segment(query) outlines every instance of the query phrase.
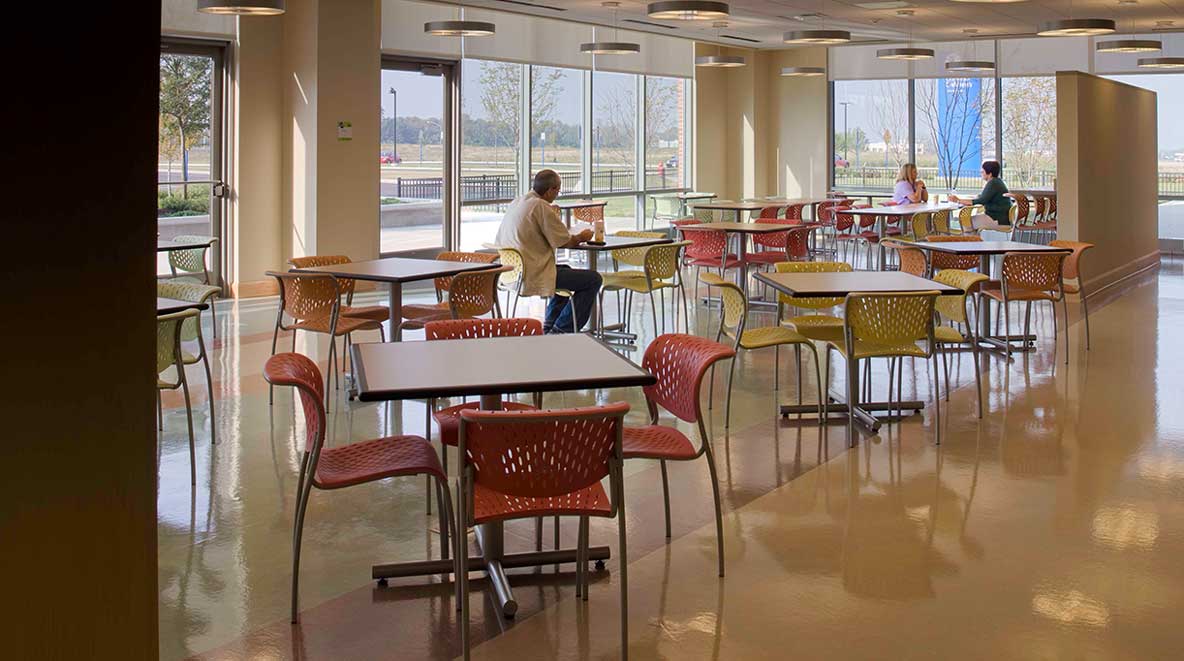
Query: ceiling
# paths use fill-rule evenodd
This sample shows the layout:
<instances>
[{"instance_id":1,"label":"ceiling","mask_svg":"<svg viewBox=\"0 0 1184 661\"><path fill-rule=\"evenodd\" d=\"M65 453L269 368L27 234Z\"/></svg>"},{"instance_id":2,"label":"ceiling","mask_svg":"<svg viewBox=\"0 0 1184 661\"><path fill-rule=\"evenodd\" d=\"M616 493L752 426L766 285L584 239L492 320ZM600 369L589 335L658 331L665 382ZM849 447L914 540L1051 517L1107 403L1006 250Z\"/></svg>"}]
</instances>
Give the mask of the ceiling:
<instances>
[{"instance_id":1,"label":"ceiling","mask_svg":"<svg viewBox=\"0 0 1184 661\"><path fill-rule=\"evenodd\" d=\"M647 1L623 0L617 11L619 27L753 48L786 48L781 38L784 31L822 27L850 30L856 42L866 43L914 41L950 41L968 38L965 29L977 29L976 37L1012 37L1033 35L1039 23L1070 17L1083 18L1110 18L1118 21L1120 33L1147 33L1157 30L1157 21L1172 21L1159 29L1178 31L1184 29L1184 3L1180 0L1138 0L1133 4L1119 4L1118 0L1033 0L1003 4L964 3L945 0L742 0L730 2L731 12L727 28L714 29L709 21L656 21L646 16ZM465 5L611 26L614 10L602 6L599 0L464 0ZM902 9L914 11L912 16L897 15Z\"/></svg>"}]
</instances>

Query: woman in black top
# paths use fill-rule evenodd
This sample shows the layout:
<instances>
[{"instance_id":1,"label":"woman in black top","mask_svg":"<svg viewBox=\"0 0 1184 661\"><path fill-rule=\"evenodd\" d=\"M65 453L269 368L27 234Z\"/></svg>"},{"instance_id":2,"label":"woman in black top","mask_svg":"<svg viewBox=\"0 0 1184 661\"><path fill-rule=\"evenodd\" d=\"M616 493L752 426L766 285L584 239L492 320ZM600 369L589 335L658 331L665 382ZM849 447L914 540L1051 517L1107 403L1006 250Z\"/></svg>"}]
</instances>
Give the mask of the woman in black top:
<instances>
[{"instance_id":1,"label":"woman in black top","mask_svg":"<svg viewBox=\"0 0 1184 661\"><path fill-rule=\"evenodd\" d=\"M1000 173L1000 164L996 161L984 161L982 165L982 178L986 183L981 194L972 200L960 198L954 194L949 196L950 201L965 205L982 205L986 213L973 216L972 221L974 231L991 230L1006 232L1011 232L1010 214L1011 198L1007 196L1009 190L999 177Z\"/></svg>"}]
</instances>

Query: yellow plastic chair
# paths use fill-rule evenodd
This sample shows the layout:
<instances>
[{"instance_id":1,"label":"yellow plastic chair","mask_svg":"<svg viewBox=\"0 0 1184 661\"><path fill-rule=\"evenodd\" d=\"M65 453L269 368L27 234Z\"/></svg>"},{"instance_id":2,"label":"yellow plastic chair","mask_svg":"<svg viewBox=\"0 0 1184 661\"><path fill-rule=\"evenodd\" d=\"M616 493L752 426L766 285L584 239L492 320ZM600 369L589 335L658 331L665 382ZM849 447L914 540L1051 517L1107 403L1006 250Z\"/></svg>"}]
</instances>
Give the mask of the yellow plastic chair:
<instances>
[{"instance_id":1,"label":"yellow plastic chair","mask_svg":"<svg viewBox=\"0 0 1184 661\"><path fill-rule=\"evenodd\" d=\"M940 234L952 234L953 232L951 225L951 210L933 211L931 220L934 231L933 233Z\"/></svg>"},{"instance_id":2,"label":"yellow plastic chair","mask_svg":"<svg viewBox=\"0 0 1184 661\"><path fill-rule=\"evenodd\" d=\"M943 269L937 273L933 279L940 283L961 289L965 293L956 296L950 295L939 296L934 304L939 319L955 323L965 329L965 334L956 327L939 324L934 328L934 337L938 348L941 352L945 378L945 399L949 402L950 386L949 367L947 345L959 346L969 343L973 353L974 361L977 401L977 417L982 418L983 414L981 377L979 361L979 340L975 325L978 319L979 308L976 304L973 324L967 308L968 298L977 297L982 284L990 280L986 275L959 269Z\"/></svg>"},{"instance_id":3,"label":"yellow plastic chair","mask_svg":"<svg viewBox=\"0 0 1184 661\"><path fill-rule=\"evenodd\" d=\"M797 297L779 292L778 299L778 322L794 330L810 339L819 341L838 340L842 339L843 318L819 313L813 314L796 315L788 318L784 318L784 308L788 306L802 310L824 310L835 307L843 302L843 297ZM777 273L801 273L850 272L854 269L848 262L783 262L773 265Z\"/></svg>"},{"instance_id":4,"label":"yellow plastic chair","mask_svg":"<svg viewBox=\"0 0 1184 661\"><path fill-rule=\"evenodd\" d=\"M510 268L500 274L497 286L499 290L507 292L507 305L510 309L510 317L515 317L518 303L521 296L521 291L525 276L524 260L521 252L514 248L491 246L497 250L500 264ZM573 294L570 290L562 289L555 289L554 295L569 299L569 305L574 305L572 298ZM576 315L573 307L572 315L573 325L572 332L579 332L575 327ZM509 305L511 293L513 297L513 305Z\"/></svg>"},{"instance_id":5,"label":"yellow plastic chair","mask_svg":"<svg viewBox=\"0 0 1184 661\"><path fill-rule=\"evenodd\" d=\"M181 356L182 364L186 366L202 363L207 381L211 443L216 442L216 428L213 385L208 355L203 339L200 314L184 320L181 325L180 342L196 342L197 354L186 352L182 343ZM202 284L170 281L158 281L157 296L192 302L204 303L210 297Z\"/></svg>"},{"instance_id":6,"label":"yellow plastic chair","mask_svg":"<svg viewBox=\"0 0 1184 661\"><path fill-rule=\"evenodd\" d=\"M681 295L684 323L689 334L689 313L680 264L683 251L690 241L682 241L613 252L614 262L620 264L622 257L626 264L640 265L643 270L606 273L602 274L603 282L600 294L602 311L604 293L625 292L625 298L619 318L625 319L631 307L633 293L649 294L655 336L665 331L665 310L664 291L672 288L673 317L673 330L677 332L678 305L673 296ZM659 308L661 312L661 331L659 331ZM655 233L634 232L633 235ZM617 252L628 253L619 257ZM657 297L661 297L661 302L656 301Z\"/></svg>"},{"instance_id":7,"label":"yellow plastic chair","mask_svg":"<svg viewBox=\"0 0 1184 661\"><path fill-rule=\"evenodd\" d=\"M747 329L748 299L738 285L709 272L701 278L708 287L719 291L722 302L722 312L716 341L720 343L725 336L733 342L737 357L732 359L729 369L725 414L725 430L730 426L730 406L735 365L740 349L753 350L775 347L774 391L779 391L779 346L794 345L796 359L798 404L802 399L801 347L805 346L813 354L820 412L820 423L826 419L826 401L823 396L819 358L811 339L796 331L781 325ZM708 391L713 393L713 386Z\"/></svg>"},{"instance_id":8,"label":"yellow plastic chair","mask_svg":"<svg viewBox=\"0 0 1184 661\"><path fill-rule=\"evenodd\" d=\"M158 428L163 430L163 410L160 391L181 389L184 396L187 417L191 476L191 485L196 485L195 448L191 402L184 368L183 353L181 346L182 326L185 322L198 320L199 311L194 309L158 316L156 356L157 362L157 384ZM172 379L166 374L170 369L174 370Z\"/></svg>"},{"instance_id":9,"label":"yellow plastic chair","mask_svg":"<svg viewBox=\"0 0 1184 661\"><path fill-rule=\"evenodd\" d=\"M956 233L960 234L965 233L969 233L974 231L972 218L976 215L985 214L985 208L981 205L972 205L964 207L958 211L958 221L959 229Z\"/></svg>"},{"instance_id":10,"label":"yellow plastic chair","mask_svg":"<svg viewBox=\"0 0 1184 661\"><path fill-rule=\"evenodd\" d=\"M842 341L828 341L827 354L828 367L831 350L838 351L847 361L846 395L849 408L859 404L852 386L858 375L859 361L875 358L915 358L932 359L935 373L934 382L938 386L939 370L934 332L934 307L938 291L887 293L852 293L847 296L844 308L845 318ZM934 389L936 442L940 445L940 394ZM850 446L855 446L854 415L847 415ZM897 403L901 398L902 367L896 372L897 386ZM891 408L891 384L892 374L890 371L889 403ZM926 342L924 347L918 345L922 341Z\"/></svg>"}]
</instances>

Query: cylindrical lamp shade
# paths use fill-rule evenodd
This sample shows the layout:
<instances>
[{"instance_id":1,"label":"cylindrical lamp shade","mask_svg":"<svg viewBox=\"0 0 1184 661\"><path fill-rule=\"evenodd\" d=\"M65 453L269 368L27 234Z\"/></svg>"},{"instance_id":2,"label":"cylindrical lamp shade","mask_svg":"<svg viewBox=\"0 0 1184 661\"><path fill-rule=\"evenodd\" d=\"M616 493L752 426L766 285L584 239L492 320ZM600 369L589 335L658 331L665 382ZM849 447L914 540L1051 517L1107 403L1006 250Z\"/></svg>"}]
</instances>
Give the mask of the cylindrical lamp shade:
<instances>
[{"instance_id":1,"label":"cylindrical lamp shade","mask_svg":"<svg viewBox=\"0 0 1184 661\"><path fill-rule=\"evenodd\" d=\"M579 45L581 52L589 54L634 54L640 52L640 45L636 43L626 42L590 42Z\"/></svg>"},{"instance_id":2,"label":"cylindrical lamp shade","mask_svg":"<svg viewBox=\"0 0 1184 661\"><path fill-rule=\"evenodd\" d=\"M850 32L842 30L826 30L818 29L816 30L803 30L786 32L782 35L784 43L795 44L837 44L846 43L851 40L851 36Z\"/></svg>"},{"instance_id":3,"label":"cylindrical lamp shade","mask_svg":"<svg viewBox=\"0 0 1184 661\"><path fill-rule=\"evenodd\" d=\"M1066 19L1043 24L1037 34L1041 36L1093 36L1110 34L1116 31L1116 22L1109 19L1096 19L1086 18L1084 19Z\"/></svg>"},{"instance_id":4,"label":"cylindrical lamp shade","mask_svg":"<svg viewBox=\"0 0 1184 661\"><path fill-rule=\"evenodd\" d=\"M1184 57L1155 57L1151 58L1140 58L1137 65L1141 68L1178 69L1184 69Z\"/></svg>"},{"instance_id":5,"label":"cylindrical lamp shade","mask_svg":"<svg viewBox=\"0 0 1184 661\"><path fill-rule=\"evenodd\" d=\"M1126 53L1149 52L1159 52L1162 48L1162 42L1155 40L1131 39L1120 39L1101 42L1096 43L1096 52Z\"/></svg>"},{"instance_id":6,"label":"cylindrical lamp shade","mask_svg":"<svg viewBox=\"0 0 1184 661\"><path fill-rule=\"evenodd\" d=\"M947 71L968 72L980 72L993 71L995 68L995 63L991 61L979 60L954 60L946 63L945 67Z\"/></svg>"},{"instance_id":7,"label":"cylindrical lamp shade","mask_svg":"<svg viewBox=\"0 0 1184 661\"><path fill-rule=\"evenodd\" d=\"M495 34L496 30L495 24L489 22L460 20L429 21L424 24L424 33L436 36L451 36L455 37L476 36L489 36Z\"/></svg>"},{"instance_id":8,"label":"cylindrical lamp shade","mask_svg":"<svg viewBox=\"0 0 1184 661\"><path fill-rule=\"evenodd\" d=\"M662 20L704 20L725 18L729 16L730 10L728 3L694 0L655 2L648 4L647 13L650 18Z\"/></svg>"},{"instance_id":9,"label":"cylindrical lamp shade","mask_svg":"<svg viewBox=\"0 0 1184 661\"><path fill-rule=\"evenodd\" d=\"M704 56L697 56L695 59L696 66L729 68L727 67L742 67L746 65L746 61L744 57L740 56L716 55L708 55Z\"/></svg>"},{"instance_id":10,"label":"cylindrical lamp shade","mask_svg":"<svg viewBox=\"0 0 1184 661\"><path fill-rule=\"evenodd\" d=\"M210 14L225 15L267 16L284 14L285 10L285 0L198 0L197 7L199 12Z\"/></svg>"},{"instance_id":11,"label":"cylindrical lamp shade","mask_svg":"<svg viewBox=\"0 0 1184 661\"><path fill-rule=\"evenodd\" d=\"M897 48L880 49L876 51L876 58L890 60L920 60L933 58L936 52L932 49L909 47Z\"/></svg>"},{"instance_id":12,"label":"cylindrical lamp shade","mask_svg":"<svg viewBox=\"0 0 1184 661\"><path fill-rule=\"evenodd\" d=\"M826 69L822 67L795 66L793 67L782 67L780 75L784 77L802 77L821 76L826 74Z\"/></svg>"}]
</instances>

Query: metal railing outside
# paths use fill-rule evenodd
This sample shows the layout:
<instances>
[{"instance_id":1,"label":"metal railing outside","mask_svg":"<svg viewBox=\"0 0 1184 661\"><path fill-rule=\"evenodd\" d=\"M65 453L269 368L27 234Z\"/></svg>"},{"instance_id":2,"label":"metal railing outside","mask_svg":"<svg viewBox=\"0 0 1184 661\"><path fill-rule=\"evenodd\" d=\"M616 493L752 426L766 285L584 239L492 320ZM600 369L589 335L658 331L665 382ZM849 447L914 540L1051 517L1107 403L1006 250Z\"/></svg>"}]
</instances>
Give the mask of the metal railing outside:
<instances>
[{"instance_id":1,"label":"metal railing outside","mask_svg":"<svg viewBox=\"0 0 1184 661\"><path fill-rule=\"evenodd\" d=\"M481 174L477 175L461 175L460 180L461 204L511 199L517 196L520 186L515 174ZM395 189L394 196L403 199L439 200L443 198L444 182L442 177L409 178L399 177L394 180ZM604 170L594 170L591 174L591 192L595 194L620 192L627 193L635 190L636 178L634 168L617 168ZM650 189L678 187L681 183L681 172L676 168L646 168L646 188ZM559 171L565 191L582 191L582 172L578 171Z\"/></svg>"},{"instance_id":2,"label":"metal railing outside","mask_svg":"<svg viewBox=\"0 0 1184 661\"><path fill-rule=\"evenodd\" d=\"M898 171L896 166L857 166L859 167L835 168L834 188L840 190L847 188L862 190L883 190L887 192L893 189ZM1030 171L1007 170L1004 174L1004 178L1010 187L1018 189L1054 189L1056 180L1056 171L1043 169ZM1178 172L1159 171L1158 176L1158 191L1161 198L1184 198L1184 171ZM939 174L937 167L918 167L918 176L927 182L931 189L946 189L948 181L944 174ZM956 188L976 191L981 185L979 171L963 171L956 179Z\"/></svg>"}]
</instances>

